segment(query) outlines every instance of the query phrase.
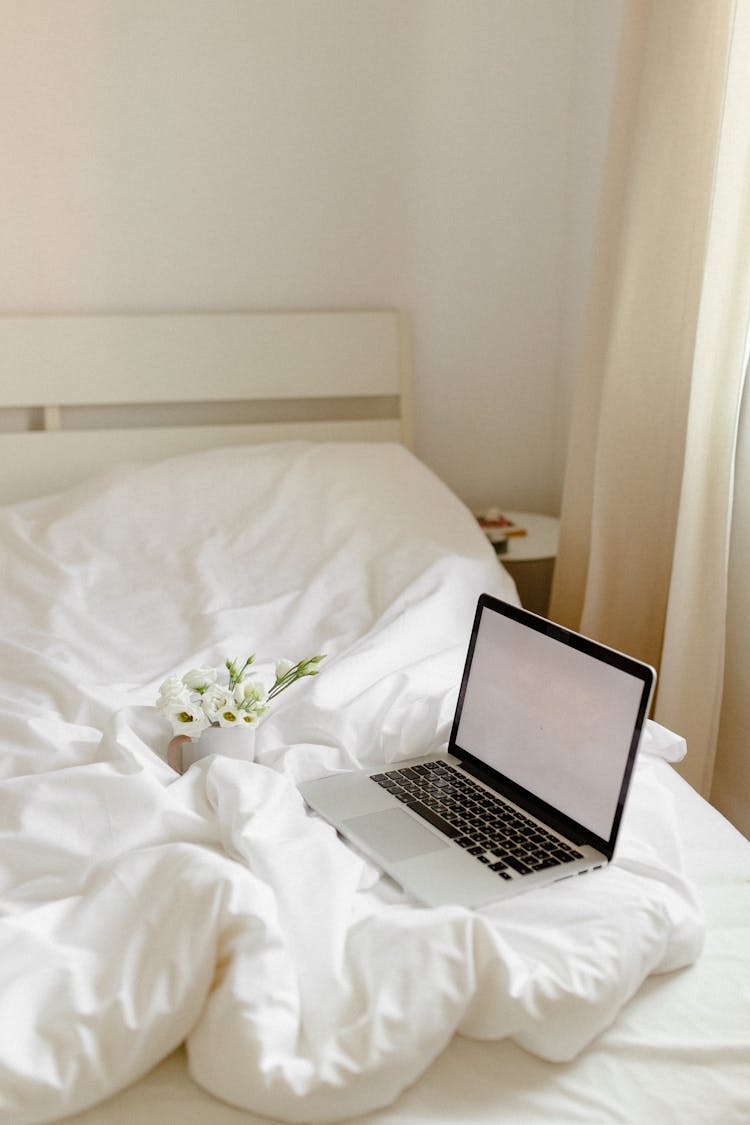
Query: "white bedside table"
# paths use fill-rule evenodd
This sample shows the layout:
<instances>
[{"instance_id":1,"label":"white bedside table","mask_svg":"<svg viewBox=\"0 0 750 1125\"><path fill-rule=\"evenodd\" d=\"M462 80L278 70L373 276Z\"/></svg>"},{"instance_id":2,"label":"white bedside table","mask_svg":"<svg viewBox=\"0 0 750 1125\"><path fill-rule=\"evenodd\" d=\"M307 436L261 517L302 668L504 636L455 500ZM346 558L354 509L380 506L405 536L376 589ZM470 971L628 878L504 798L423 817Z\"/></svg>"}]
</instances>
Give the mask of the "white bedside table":
<instances>
[{"instance_id":1,"label":"white bedside table","mask_svg":"<svg viewBox=\"0 0 750 1125\"><path fill-rule=\"evenodd\" d=\"M506 552L498 554L498 559L514 579L522 606L545 617L548 612L552 581L559 540L559 519L546 515L502 508L501 512L517 526L526 530L526 536L508 536Z\"/></svg>"}]
</instances>

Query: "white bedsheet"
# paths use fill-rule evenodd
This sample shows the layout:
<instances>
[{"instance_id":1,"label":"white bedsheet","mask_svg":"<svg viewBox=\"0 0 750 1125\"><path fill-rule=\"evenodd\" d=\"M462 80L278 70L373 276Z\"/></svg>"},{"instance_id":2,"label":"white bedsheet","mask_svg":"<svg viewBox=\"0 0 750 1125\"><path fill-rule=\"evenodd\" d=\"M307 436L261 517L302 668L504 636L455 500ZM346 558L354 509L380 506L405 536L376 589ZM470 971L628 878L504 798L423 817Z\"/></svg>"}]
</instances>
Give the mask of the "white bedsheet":
<instances>
[{"instance_id":1,"label":"white bedsheet","mask_svg":"<svg viewBox=\"0 0 750 1125\"><path fill-rule=\"evenodd\" d=\"M587 879L564 882L482 912L419 909L303 807L293 780L360 762L390 761L437 749L446 742L476 596L483 590L513 599L514 590L467 511L410 455L396 446L289 446L215 452L118 472L65 495L0 511L0 543L5 584L0 635L0 888L0 1123L55 1121L132 1083L186 1039L191 1074L208 1092L257 1113L293 1121L332 1121L387 1105L429 1066L455 1034L513 1042L542 1059L571 1060L607 1026L649 974L685 967L699 955L704 931L701 910L682 869L670 797L646 753L642 757L616 863ZM329 653L320 677L294 685L258 731L256 764L209 758L178 779L163 760L170 732L152 706L158 685L169 674L254 650L267 658ZM680 756L682 740L651 724L646 746L655 755Z\"/></svg>"}]
</instances>

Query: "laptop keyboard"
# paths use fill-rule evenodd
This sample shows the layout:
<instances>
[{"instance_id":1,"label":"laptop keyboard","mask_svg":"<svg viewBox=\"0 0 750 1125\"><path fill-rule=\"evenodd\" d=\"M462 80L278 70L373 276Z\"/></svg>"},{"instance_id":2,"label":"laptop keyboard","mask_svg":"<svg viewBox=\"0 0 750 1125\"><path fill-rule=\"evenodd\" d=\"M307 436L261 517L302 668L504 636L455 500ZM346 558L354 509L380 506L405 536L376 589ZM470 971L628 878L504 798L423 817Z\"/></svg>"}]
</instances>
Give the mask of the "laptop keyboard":
<instances>
[{"instance_id":1,"label":"laptop keyboard","mask_svg":"<svg viewBox=\"0 0 750 1125\"><path fill-rule=\"evenodd\" d=\"M543 870L582 857L580 853L507 802L471 780L467 775L445 762L431 762L371 775L371 779L454 842L506 880L513 879L513 872L520 874Z\"/></svg>"}]
</instances>

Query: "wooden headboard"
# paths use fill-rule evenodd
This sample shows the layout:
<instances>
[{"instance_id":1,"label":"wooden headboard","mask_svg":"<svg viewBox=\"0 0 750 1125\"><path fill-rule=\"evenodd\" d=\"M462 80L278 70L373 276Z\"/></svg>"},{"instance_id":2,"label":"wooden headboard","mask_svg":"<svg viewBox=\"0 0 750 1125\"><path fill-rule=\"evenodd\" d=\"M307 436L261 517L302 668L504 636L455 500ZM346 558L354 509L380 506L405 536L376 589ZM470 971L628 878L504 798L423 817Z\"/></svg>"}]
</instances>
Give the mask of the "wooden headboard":
<instances>
[{"instance_id":1,"label":"wooden headboard","mask_svg":"<svg viewBox=\"0 0 750 1125\"><path fill-rule=\"evenodd\" d=\"M395 309L259 313L0 317L0 505L60 490L118 462L149 460L221 445L291 440L393 440L411 446L409 331L405 315Z\"/></svg>"}]
</instances>

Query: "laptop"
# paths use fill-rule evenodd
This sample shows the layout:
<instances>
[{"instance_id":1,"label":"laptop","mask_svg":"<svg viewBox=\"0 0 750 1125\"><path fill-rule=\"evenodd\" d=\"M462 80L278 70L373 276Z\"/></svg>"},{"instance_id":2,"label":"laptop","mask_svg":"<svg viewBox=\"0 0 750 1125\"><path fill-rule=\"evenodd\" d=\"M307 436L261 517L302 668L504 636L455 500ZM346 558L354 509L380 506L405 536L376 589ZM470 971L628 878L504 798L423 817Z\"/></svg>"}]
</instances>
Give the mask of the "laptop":
<instances>
[{"instance_id":1,"label":"laptop","mask_svg":"<svg viewBox=\"0 0 750 1125\"><path fill-rule=\"evenodd\" d=\"M306 802L417 899L428 905L456 904L476 908L560 879L583 875L604 866L612 859L635 760L657 676L650 666L521 608L483 593L478 600L447 752L381 767L334 774L298 786Z\"/></svg>"}]
</instances>

